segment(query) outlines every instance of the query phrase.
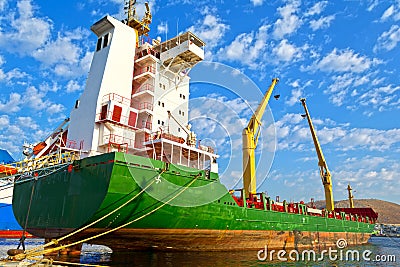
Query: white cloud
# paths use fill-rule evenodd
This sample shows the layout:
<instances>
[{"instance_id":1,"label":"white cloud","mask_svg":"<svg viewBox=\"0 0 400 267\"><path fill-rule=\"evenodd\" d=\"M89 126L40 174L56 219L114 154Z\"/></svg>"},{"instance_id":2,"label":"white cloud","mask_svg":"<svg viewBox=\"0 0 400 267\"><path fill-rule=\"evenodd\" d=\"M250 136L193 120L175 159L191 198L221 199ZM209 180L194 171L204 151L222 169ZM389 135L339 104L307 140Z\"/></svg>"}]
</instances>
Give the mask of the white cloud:
<instances>
[{"instance_id":1,"label":"white cloud","mask_svg":"<svg viewBox=\"0 0 400 267\"><path fill-rule=\"evenodd\" d=\"M267 47L266 43L268 36L267 32L269 27L268 25L263 25L259 28L257 33L252 32L250 33L243 33L238 35L233 42L226 47L220 49L218 54L221 60L238 61L245 65L249 66L251 68L255 68L259 65L259 61L263 59L263 55Z\"/></svg>"},{"instance_id":2,"label":"white cloud","mask_svg":"<svg viewBox=\"0 0 400 267\"><path fill-rule=\"evenodd\" d=\"M63 33L58 33L57 39L51 40L52 21L47 18L35 17L35 9L30 0L24 0L17 3L18 16L13 12L10 11L6 21L10 21L9 25L1 25L4 27L0 33L0 46L9 52L18 54L24 56L31 56L43 64L44 67L48 68L58 75L66 76L80 76L88 71L85 55L81 59L82 49L82 41L87 39L89 32L88 30L76 29L72 31L63 31ZM0 78L5 76L4 71L0 70ZM19 70L15 69L14 73L9 73L17 75ZM84 59L84 63L79 61Z\"/></svg>"},{"instance_id":3,"label":"white cloud","mask_svg":"<svg viewBox=\"0 0 400 267\"><path fill-rule=\"evenodd\" d=\"M362 72L369 69L373 65L380 63L380 61L376 59L372 60L365 56L362 56L349 49L339 51L335 47L330 53L320 60L313 65L310 69L314 70L318 70L328 72Z\"/></svg>"},{"instance_id":4,"label":"white cloud","mask_svg":"<svg viewBox=\"0 0 400 267\"><path fill-rule=\"evenodd\" d=\"M393 15L394 11L394 5L391 5L388 9L387 8L381 17L381 20L384 21L388 19L389 17Z\"/></svg>"},{"instance_id":5,"label":"white cloud","mask_svg":"<svg viewBox=\"0 0 400 267\"><path fill-rule=\"evenodd\" d=\"M0 118L0 129L3 129L9 126L10 120L8 115L1 115Z\"/></svg>"},{"instance_id":6,"label":"white cloud","mask_svg":"<svg viewBox=\"0 0 400 267\"><path fill-rule=\"evenodd\" d=\"M204 17L202 20L200 20L194 25L188 28L188 31L190 31L197 35L201 39L205 42L207 46L211 49L221 43L226 31L229 29L229 25L223 23L221 19L217 15L211 14L210 9L206 8L203 13Z\"/></svg>"},{"instance_id":7,"label":"white cloud","mask_svg":"<svg viewBox=\"0 0 400 267\"><path fill-rule=\"evenodd\" d=\"M79 42L85 39L89 35L88 31L80 29L75 29L74 31L63 33L63 35L59 34L56 40L47 42L45 45L39 48L31 54L37 60L43 63L44 67L49 67L53 69L54 73L61 76L80 76L87 71L81 67L81 59L82 51L81 45ZM87 58L82 58L85 60Z\"/></svg>"},{"instance_id":8,"label":"white cloud","mask_svg":"<svg viewBox=\"0 0 400 267\"><path fill-rule=\"evenodd\" d=\"M378 5L380 1L378 0L370 0L368 4L369 5L367 9L370 13L377 5L378 7Z\"/></svg>"},{"instance_id":9,"label":"white cloud","mask_svg":"<svg viewBox=\"0 0 400 267\"><path fill-rule=\"evenodd\" d=\"M17 53L23 55L28 55L41 46L47 41L50 35L50 30L52 26L51 21L46 18L37 18L33 16L33 7L30 0L26 0L24 1L19 1L17 5L19 17L15 18L12 12L10 13L8 19L10 23L8 31L0 31L0 46L10 52ZM21 49L22 46L25 49Z\"/></svg>"},{"instance_id":10,"label":"white cloud","mask_svg":"<svg viewBox=\"0 0 400 267\"><path fill-rule=\"evenodd\" d=\"M331 16L322 17L317 20L311 20L310 22L310 26L313 31L315 31L319 29L328 28L330 25L331 21L335 19L335 15L329 15Z\"/></svg>"},{"instance_id":11,"label":"white cloud","mask_svg":"<svg viewBox=\"0 0 400 267\"><path fill-rule=\"evenodd\" d=\"M378 87L367 91L361 95L359 97L357 100L360 105L364 106L371 107L380 111L382 111L391 107L399 108L400 100L400 96L395 92L400 91L400 86L386 85L387 86Z\"/></svg>"},{"instance_id":12,"label":"white cloud","mask_svg":"<svg viewBox=\"0 0 400 267\"><path fill-rule=\"evenodd\" d=\"M304 89L299 87L297 88L292 89L290 98L284 103L288 105L289 106L294 106L294 105L299 103L300 98L304 96Z\"/></svg>"},{"instance_id":13,"label":"white cloud","mask_svg":"<svg viewBox=\"0 0 400 267\"><path fill-rule=\"evenodd\" d=\"M61 112L65 110L65 107L61 104L52 104L46 109L47 113L52 114L60 113Z\"/></svg>"},{"instance_id":14,"label":"white cloud","mask_svg":"<svg viewBox=\"0 0 400 267\"><path fill-rule=\"evenodd\" d=\"M20 110L20 106L22 102L21 99L21 95L17 93L12 93L9 95L9 99L8 101L3 103L0 99L0 111L1 111L5 113L12 113L17 112Z\"/></svg>"},{"instance_id":15,"label":"white cloud","mask_svg":"<svg viewBox=\"0 0 400 267\"><path fill-rule=\"evenodd\" d=\"M287 61L292 61L294 57L302 56L301 55L301 51L296 46L289 43L287 39L283 39L277 46L273 48L272 52L276 55L278 60L284 61L289 62Z\"/></svg>"},{"instance_id":16,"label":"white cloud","mask_svg":"<svg viewBox=\"0 0 400 267\"><path fill-rule=\"evenodd\" d=\"M40 92L33 86L29 86L26 90L23 96L23 100L26 105L36 111L45 109L46 108L51 104L49 100L45 100L45 93L41 92Z\"/></svg>"},{"instance_id":17,"label":"white cloud","mask_svg":"<svg viewBox=\"0 0 400 267\"><path fill-rule=\"evenodd\" d=\"M30 117L18 117L17 120L19 126L35 130L38 129L38 126L34 120Z\"/></svg>"},{"instance_id":18,"label":"white cloud","mask_svg":"<svg viewBox=\"0 0 400 267\"><path fill-rule=\"evenodd\" d=\"M80 91L82 89L78 82L73 80L72 80L70 81L69 81L66 87L67 89L67 93L74 93L72 92Z\"/></svg>"},{"instance_id":19,"label":"white cloud","mask_svg":"<svg viewBox=\"0 0 400 267\"><path fill-rule=\"evenodd\" d=\"M392 25L389 31L383 32L379 38L378 39L376 44L373 49L374 52L379 52L377 51L384 50L389 51L394 49L400 41L400 27L397 25Z\"/></svg>"},{"instance_id":20,"label":"white cloud","mask_svg":"<svg viewBox=\"0 0 400 267\"><path fill-rule=\"evenodd\" d=\"M57 92L60 88L60 87L57 82L54 82L51 86L49 83L45 82L39 85L39 87L40 91L45 92Z\"/></svg>"},{"instance_id":21,"label":"white cloud","mask_svg":"<svg viewBox=\"0 0 400 267\"><path fill-rule=\"evenodd\" d=\"M339 148L343 151L365 149L363 150L376 151L386 151L393 147L394 144L398 144L400 141L400 129L379 130L375 129L363 128L355 128L347 131L346 135L338 141Z\"/></svg>"},{"instance_id":22,"label":"white cloud","mask_svg":"<svg viewBox=\"0 0 400 267\"><path fill-rule=\"evenodd\" d=\"M279 7L278 10L282 18L280 18L275 22L274 27L273 36L278 39L282 38L286 35L294 33L301 25L302 24L302 20L300 19L296 13L299 11L300 3L300 1L294 0L290 0L289 3L282 7Z\"/></svg>"},{"instance_id":23,"label":"white cloud","mask_svg":"<svg viewBox=\"0 0 400 267\"><path fill-rule=\"evenodd\" d=\"M5 9L7 5L7 0L0 0L0 11L6 10Z\"/></svg>"},{"instance_id":24,"label":"white cloud","mask_svg":"<svg viewBox=\"0 0 400 267\"><path fill-rule=\"evenodd\" d=\"M8 133L15 136L23 136L24 133L22 129L19 127L15 125L10 125L7 130Z\"/></svg>"},{"instance_id":25,"label":"white cloud","mask_svg":"<svg viewBox=\"0 0 400 267\"><path fill-rule=\"evenodd\" d=\"M12 80L16 79L20 79L24 78L26 79L29 75L26 73L17 68L15 68L9 71L5 71L2 69L0 69L0 82L3 81L4 81L9 84L12 84ZM0 55L0 67L2 67L6 62L6 61L3 56Z\"/></svg>"},{"instance_id":26,"label":"white cloud","mask_svg":"<svg viewBox=\"0 0 400 267\"><path fill-rule=\"evenodd\" d=\"M341 187L342 194L345 195L344 190L349 182L350 182L354 190L356 197L361 198L365 196L377 198L383 198L389 194L394 195L399 195L397 188L400 186L398 178L396 179L397 175L400 170L400 166L397 161L386 157L368 156L358 156L345 161L340 167L332 171L332 176L334 179L336 186Z\"/></svg>"},{"instance_id":27,"label":"white cloud","mask_svg":"<svg viewBox=\"0 0 400 267\"><path fill-rule=\"evenodd\" d=\"M350 125L338 125L330 127L329 124L332 124L332 120L328 119L323 119L321 124L326 126L325 127L316 129L318 138L321 144L327 144L335 150L338 151L351 151L355 150L360 151L391 151L396 147L400 147L400 129L395 128L386 130L381 130L369 128L351 128ZM285 115L282 119L275 122L277 133L284 133L283 135L277 134L278 139L278 146L280 150L293 150L300 151L300 149L304 147L304 144L308 144L312 141L310 131L307 122L302 120L301 115L290 113ZM318 118L312 118L314 123Z\"/></svg>"},{"instance_id":28,"label":"white cloud","mask_svg":"<svg viewBox=\"0 0 400 267\"><path fill-rule=\"evenodd\" d=\"M66 36L62 37L58 36L57 40L48 43L43 47L38 49L33 53L33 57L47 66L53 66L54 64L61 63L73 64L78 62L79 57L80 53L80 48L76 45L73 44L71 38Z\"/></svg>"},{"instance_id":29,"label":"white cloud","mask_svg":"<svg viewBox=\"0 0 400 267\"><path fill-rule=\"evenodd\" d=\"M320 14L324 10L328 3L328 1L320 1L313 5L305 14L305 16L309 16L316 15Z\"/></svg>"},{"instance_id":30,"label":"white cloud","mask_svg":"<svg viewBox=\"0 0 400 267\"><path fill-rule=\"evenodd\" d=\"M4 72L4 70L0 69L0 82L3 81L9 84L13 84L13 80L18 80L25 79L30 76L26 73L17 68L15 68L7 72Z\"/></svg>"},{"instance_id":31,"label":"white cloud","mask_svg":"<svg viewBox=\"0 0 400 267\"><path fill-rule=\"evenodd\" d=\"M398 93L400 90L400 86L393 84L385 83L385 78L372 78L380 73L376 72L370 72L365 74L361 73L356 73L346 72L346 73L331 76L332 83L323 86L326 88L322 93L329 95L330 102L337 106L341 106L347 103L346 108L350 110L356 110L364 107L368 107L368 111L364 111L363 114L367 116L372 116L374 111L378 110L379 111L397 109L400 103L400 97Z\"/></svg>"},{"instance_id":32,"label":"white cloud","mask_svg":"<svg viewBox=\"0 0 400 267\"><path fill-rule=\"evenodd\" d=\"M263 0L250 0L253 4L255 6L261 6L263 4Z\"/></svg>"},{"instance_id":33,"label":"white cloud","mask_svg":"<svg viewBox=\"0 0 400 267\"><path fill-rule=\"evenodd\" d=\"M323 93L330 94L330 100L334 105L339 106L343 105L343 103L349 90L352 86L355 81L357 81L357 77L355 76L351 73L344 73L346 74L333 76L332 79L334 82L328 86L326 90L325 89Z\"/></svg>"}]
</instances>

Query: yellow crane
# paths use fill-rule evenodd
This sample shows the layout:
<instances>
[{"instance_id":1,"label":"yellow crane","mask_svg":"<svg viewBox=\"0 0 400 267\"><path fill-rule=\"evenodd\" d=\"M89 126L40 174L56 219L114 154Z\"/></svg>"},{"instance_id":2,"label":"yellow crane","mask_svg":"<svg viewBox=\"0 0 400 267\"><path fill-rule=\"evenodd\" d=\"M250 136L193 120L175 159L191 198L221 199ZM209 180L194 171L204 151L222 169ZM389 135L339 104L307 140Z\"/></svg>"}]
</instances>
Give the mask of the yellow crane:
<instances>
[{"instance_id":1,"label":"yellow crane","mask_svg":"<svg viewBox=\"0 0 400 267\"><path fill-rule=\"evenodd\" d=\"M354 208L354 203L353 199L354 197L352 193L352 189L349 183L347 188L348 192L349 204L350 208Z\"/></svg>"},{"instance_id":2,"label":"yellow crane","mask_svg":"<svg viewBox=\"0 0 400 267\"><path fill-rule=\"evenodd\" d=\"M256 194L256 177L255 154L255 149L256 149L260 132L259 126L261 125L261 120L266 108L275 85L279 82L279 78L274 78L270 86L264 96L257 109L251 118L246 128L245 127L242 133L243 153L243 180L245 195L246 198L249 198L250 194Z\"/></svg>"},{"instance_id":3,"label":"yellow crane","mask_svg":"<svg viewBox=\"0 0 400 267\"><path fill-rule=\"evenodd\" d=\"M134 29L136 34L136 41L137 47L139 44L139 37L143 35L144 35L148 36L148 32L150 31L149 25L151 24L152 20L152 16L150 8L148 2L145 2L145 6L146 10L144 15L142 19L140 20L137 18L136 13L136 7L135 9L136 0L128 0L124 9L127 10L127 25Z\"/></svg>"},{"instance_id":4,"label":"yellow crane","mask_svg":"<svg viewBox=\"0 0 400 267\"><path fill-rule=\"evenodd\" d=\"M331 174L329 170L325 159L319 142L309 113L306 104L306 98L299 99L300 100L304 108L308 122L311 133L317 154L318 158L318 164L320 168L320 174L324 188L325 194L326 208L329 212L334 210L334 204L332 188Z\"/></svg>"}]
</instances>

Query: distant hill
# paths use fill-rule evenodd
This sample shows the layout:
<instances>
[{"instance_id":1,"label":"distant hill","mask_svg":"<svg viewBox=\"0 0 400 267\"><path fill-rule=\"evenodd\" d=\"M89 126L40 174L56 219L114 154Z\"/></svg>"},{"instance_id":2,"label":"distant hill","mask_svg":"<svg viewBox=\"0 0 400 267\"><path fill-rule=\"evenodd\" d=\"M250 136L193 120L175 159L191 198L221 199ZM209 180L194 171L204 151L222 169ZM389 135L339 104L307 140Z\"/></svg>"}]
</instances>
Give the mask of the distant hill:
<instances>
[{"instance_id":1,"label":"distant hill","mask_svg":"<svg viewBox=\"0 0 400 267\"><path fill-rule=\"evenodd\" d=\"M354 202L355 207L370 207L374 209L378 214L378 222L386 224L400 224L400 205L395 203L390 202L376 199L355 199ZM350 207L348 200L342 200L340 201L335 201L335 207L342 208ZM325 208L325 201L316 201L315 204L318 208Z\"/></svg>"}]
</instances>

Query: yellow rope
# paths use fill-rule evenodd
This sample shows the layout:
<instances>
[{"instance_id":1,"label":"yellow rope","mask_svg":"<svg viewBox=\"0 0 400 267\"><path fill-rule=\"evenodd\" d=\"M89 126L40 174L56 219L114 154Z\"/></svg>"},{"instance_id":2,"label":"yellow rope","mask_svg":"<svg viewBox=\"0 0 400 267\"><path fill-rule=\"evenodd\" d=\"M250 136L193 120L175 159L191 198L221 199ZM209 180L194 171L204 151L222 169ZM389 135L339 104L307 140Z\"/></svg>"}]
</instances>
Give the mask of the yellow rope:
<instances>
[{"instance_id":1,"label":"yellow rope","mask_svg":"<svg viewBox=\"0 0 400 267\"><path fill-rule=\"evenodd\" d=\"M180 191L173 197L158 207L139 217L131 221L110 230L88 238L78 241L65 245L41 251L42 252L34 252L30 254L26 254L27 258L45 254L56 251L82 243L83 243L107 234L116 231L144 218L160 209L169 203L180 195L196 181L199 176L199 175L194 179L185 187Z\"/></svg>"},{"instance_id":2,"label":"yellow rope","mask_svg":"<svg viewBox=\"0 0 400 267\"><path fill-rule=\"evenodd\" d=\"M29 250L25 251L25 254L29 254L49 246L52 245L57 244L61 241L82 231L99 222L116 212L124 207L135 199L151 186L157 180L154 180L144 188L137 194L129 200L116 209L107 214L93 222L69 234L58 239L54 239L47 243L41 246L36 247ZM161 173L156 175L157 176L162 174L162 173L166 171L164 170L163 169Z\"/></svg>"}]
</instances>

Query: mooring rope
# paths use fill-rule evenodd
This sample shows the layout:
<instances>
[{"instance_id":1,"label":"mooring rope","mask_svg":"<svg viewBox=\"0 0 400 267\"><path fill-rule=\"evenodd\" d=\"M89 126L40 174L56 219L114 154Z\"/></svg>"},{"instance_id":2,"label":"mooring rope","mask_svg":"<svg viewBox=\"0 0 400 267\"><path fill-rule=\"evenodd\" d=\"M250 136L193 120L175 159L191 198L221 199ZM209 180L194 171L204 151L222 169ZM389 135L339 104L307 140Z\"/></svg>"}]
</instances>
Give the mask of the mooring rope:
<instances>
[{"instance_id":1,"label":"mooring rope","mask_svg":"<svg viewBox=\"0 0 400 267\"><path fill-rule=\"evenodd\" d=\"M86 242L113 232L125 227L146 217L155 212L163 207L168 204L180 195L187 189L197 180L200 175L197 175L192 181L174 196L164 203L158 207L135 219L117 227L109 230L105 232L99 234L85 239L68 244L60 246L55 248L51 248L46 250L40 251L36 251L29 253L19 254L15 256L16 261L17 260L22 260L22 259L34 257L57 251L73 246Z\"/></svg>"},{"instance_id":2,"label":"mooring rope","mask_svg":"<svg viewBox=\"0 0 400 267\"><path fill-rule=\"evenodd\" d=\"M91 223L83 227L78 229L71 233L58 239L54 239L47 243L43 245L29 250L24 253L26 254L32 253L34 252L45 248L52 245L56 245L61 241L78 233L101 221L113 214L124 207L135 199L151 186L155 181L156 183L156 179L153 179L151 183L150 183L137 194L120 206L102 217ZM162 170L161 172L153 177L151 178L154 178L160 175L166 171Z\"/></svg>"},{"instance_id":3,"label":"mooring rope","mask_svg":"<svg viewBox=\"0 0 400 267\"><path fill-rule=\"evenodd\" d=\"M21 238L20 237L20 242L17 248L18 250L22 244L22 249L25 250L25 238L26 240L25 234L28 224L29 216L31 208L33 197L36 185L37 180L35 180L33 185L32 187L29 204L28 209L25 220L25 222Z\"/></svg>"}]
</instances>

